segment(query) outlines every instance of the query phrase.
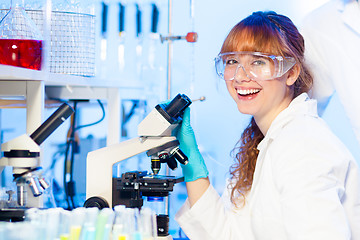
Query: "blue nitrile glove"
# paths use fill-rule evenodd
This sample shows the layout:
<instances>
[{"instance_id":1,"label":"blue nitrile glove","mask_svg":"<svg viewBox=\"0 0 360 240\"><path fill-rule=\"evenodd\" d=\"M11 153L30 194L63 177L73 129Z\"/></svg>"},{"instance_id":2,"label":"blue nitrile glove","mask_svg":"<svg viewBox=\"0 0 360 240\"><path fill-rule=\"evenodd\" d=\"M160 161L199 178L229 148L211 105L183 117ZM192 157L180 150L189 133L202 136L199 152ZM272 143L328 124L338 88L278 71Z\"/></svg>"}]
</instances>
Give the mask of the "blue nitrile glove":
<instances>
[{"instance_id":1,"label":"blue nitrile glove","mask_svg":"<svg viewBox=\"0 0 360 240\"><path fill-rule=\"evenodd\" d=\"M185 182L189 182L194 181L200 178L206 178L208 175L208 171L203 158L198 148L195 137L194 132L190 124L190 109L189 107L185 109L182 123L176 135L176 136L180 143L180 149L185 153L189 160L186 165L180 164L182 168L184 177L185 178Z\"/></svg>"}]
</instances>

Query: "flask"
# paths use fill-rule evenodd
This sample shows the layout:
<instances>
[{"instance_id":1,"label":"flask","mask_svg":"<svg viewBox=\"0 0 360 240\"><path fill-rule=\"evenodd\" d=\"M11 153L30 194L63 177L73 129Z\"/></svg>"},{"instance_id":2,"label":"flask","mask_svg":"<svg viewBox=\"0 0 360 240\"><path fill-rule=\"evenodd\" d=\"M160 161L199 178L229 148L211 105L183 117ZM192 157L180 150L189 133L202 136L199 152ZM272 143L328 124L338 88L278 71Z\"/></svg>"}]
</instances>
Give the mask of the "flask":
<instances>
[{"instance_id":1,"label":"flask","mask_svg":"<svg viewBox=\"0 0 360 240\"><path fill-rule=\"evenodd\" d=\"M25 11L24 6L24 0L11 0L11 7L8 13L3 18L0 23L0 64L3 64L32 69L37 70L41 70L42 60L43 37L40 31L32 20Z\"/></svg>"}]
</instances>

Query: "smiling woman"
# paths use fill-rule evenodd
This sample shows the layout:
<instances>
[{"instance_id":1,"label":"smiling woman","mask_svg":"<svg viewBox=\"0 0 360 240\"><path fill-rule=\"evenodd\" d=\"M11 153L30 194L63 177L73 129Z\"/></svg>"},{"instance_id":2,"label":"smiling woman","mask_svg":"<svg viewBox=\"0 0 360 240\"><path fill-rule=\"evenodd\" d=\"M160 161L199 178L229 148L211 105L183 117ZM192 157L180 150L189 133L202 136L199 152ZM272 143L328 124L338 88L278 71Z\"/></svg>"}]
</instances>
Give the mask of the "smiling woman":
<instances>
[{"instance_id":1,"label":"smiling woman","mask_svg":"<svg viewBox=\"0 0 360 240\"><path fill-rule=\"evenodd\" d=\"M292 99L301 93L309 90L312 84L312 78L307 68L304 63L304 41L297 29L287 17L280 17L274 13L270 12L264 15L261 11L253 14L251 18L248 18L234 26L225 40L222 47L221 52L214 62L219 76L225 80L230 94L238 105L239 111L245 114L253 115L262 134L265 135L271 123L278 114L288 106ZM273 80L268 82L263 81Z\"/></svg>"},{"instance_id":2,"label":"smiling woman","mask_svg":"<svg viewBox=\"0 0 360 240\"><path fill-rule=\"evenodd\" d=\"M244 131L234 151L235 162L230 169L231 176L221 199L209 181L205 162L198 149L193 131L190 125L190 111L185 111L182 125L178 135L180 147L189 158L189 163L182 167L187 189L188 199L178 213L176 219L185 232L192 240L201 239L306 239L360 239L358 228L360 224L360 176L359 169L350 153L316 113L316 102L308 97L307 93L311 88L313 79L304 61L305 46L303 37L289 18L274 12L256 12L234 26L226 38L215 62L216 71L221 78L225 80L228 92L235 102L240 113L252 115L251 122Z\"/></svg>"}]
</instances>

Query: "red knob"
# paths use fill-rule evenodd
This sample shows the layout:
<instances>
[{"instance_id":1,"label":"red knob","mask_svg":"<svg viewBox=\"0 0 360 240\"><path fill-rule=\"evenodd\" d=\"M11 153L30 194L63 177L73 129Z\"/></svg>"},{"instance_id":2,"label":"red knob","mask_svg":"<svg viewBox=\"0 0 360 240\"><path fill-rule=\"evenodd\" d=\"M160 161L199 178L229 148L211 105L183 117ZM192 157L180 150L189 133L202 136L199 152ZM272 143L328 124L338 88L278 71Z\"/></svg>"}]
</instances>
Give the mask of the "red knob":
<instances>
[{"instance_id":1,"label":"red knob","mask_svg":"<svg viewBox=\"0 0 360 240\"><path fill-rule=\"evenodd\" d=\"M187 42L197 42L198 36L199 35L195 32L191 32L187 33L187 34L185 38Z\"/></svg>"}]
</instances>

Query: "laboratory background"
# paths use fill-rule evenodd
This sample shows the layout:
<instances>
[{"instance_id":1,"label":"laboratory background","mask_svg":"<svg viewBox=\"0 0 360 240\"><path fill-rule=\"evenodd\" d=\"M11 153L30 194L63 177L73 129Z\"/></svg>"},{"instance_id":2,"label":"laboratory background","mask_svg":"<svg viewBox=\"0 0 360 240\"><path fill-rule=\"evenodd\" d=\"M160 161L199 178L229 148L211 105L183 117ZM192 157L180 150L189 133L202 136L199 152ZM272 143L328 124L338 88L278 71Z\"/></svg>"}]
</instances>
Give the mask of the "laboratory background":
<instances>
[{"instance_id":1,"label":"laboratory background","mask_svg":"<svg viewBox=\"0 0 360 240\"><path fill-rule=\"evenodd\" d=\"M138 137L138 126L157 104L170 100L179 94L184 94L191 99L191 119L199 147L208 168L210 181L219 193L223 191L233 159L231 152L251 118L239 113L235 104L228 93L224 82L217 78L214 67L214 59L219 52L226 35L235 24L255 11L271 10L290 17L299 28L305 16L328 1L324 0L224 0L220 1L210 0L106 0L0 0L0 30L3 34L20 22L17 13L9 14L17 2L25 9L21 25L28 22L27 28L34 40L42 40L41 65L26 67L1 61L0 68L0 144L9 143L10 149L12 141L23 135L30 135L60 108L66 108L66 120L39 143L40 162L37 169L47 181L49 188L44 187L38 205L45 209L66 209L68 215L60 211L52 216L84 216L77 209L83 206L86 199L86 181L102 184L104 177L101 168L101 154L97 155L96 166L87 175L87 157L90 152ZM333 131L345 144L360 164L360 147L339 99L335 92L322 116ZM154 211L166 211L169 216L169 234L175 239L186 238L173 217L186 198L185 184L180 182L175 184L168 197L160 198L156 203L145 200L143 205ZM10 161L7 165L0 161L3 170L0 176L0 208L12 201L19 201L19 191ZM137 153L107 169L113 177L121 177L123 173L133 171L151 171L150 158L143 152ZM181 168L172 171L163 163L159 174L181 177ZM29 226L22 225L18 228L2 223L0 227L0 236L10 229L14 232ZM118 219L122 208L103 214ZM39 212L26 213L37 221L41 221ZM133 148L124 146L121 150L132 154ZM28 190L21 193L29 196L31 203L33 196ZM26 239L13 237L9 234L7 239ZM36 228L31 228L37 237Z\"/></svg>"}]
</instances>

